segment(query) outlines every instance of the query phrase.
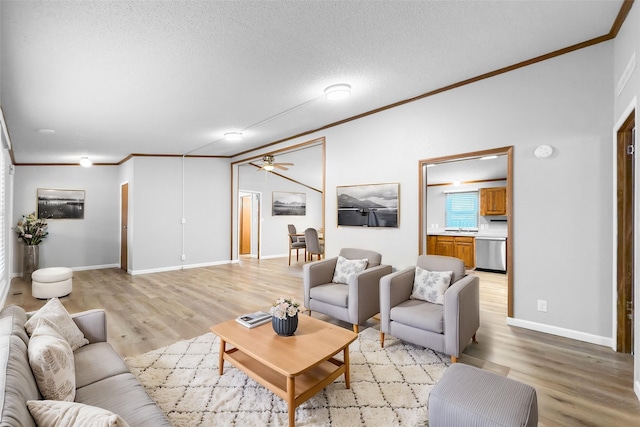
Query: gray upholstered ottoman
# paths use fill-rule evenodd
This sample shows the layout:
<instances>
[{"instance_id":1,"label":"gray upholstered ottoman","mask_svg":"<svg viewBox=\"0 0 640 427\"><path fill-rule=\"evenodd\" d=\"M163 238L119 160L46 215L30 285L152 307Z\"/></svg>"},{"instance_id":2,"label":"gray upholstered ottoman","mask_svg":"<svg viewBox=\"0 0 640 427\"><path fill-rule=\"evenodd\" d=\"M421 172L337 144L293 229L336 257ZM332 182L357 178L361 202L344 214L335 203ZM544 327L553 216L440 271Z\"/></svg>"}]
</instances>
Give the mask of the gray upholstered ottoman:
<instances>
[{"instance_id":1,"label":"gray upholstered ottoman","mask_svg":"<svg viewBox=\"0 0 640 427\"><path fill-rule=\"evenodd\" d=\"M464 427L469 426L512 427L517 426L536 427L538 422L537 394L534 388L523 383L503 377L494 373L463 364L453 364L447 370L440 381L431 390L428 401L429 427Z\"/></svg>"}]
</instances>

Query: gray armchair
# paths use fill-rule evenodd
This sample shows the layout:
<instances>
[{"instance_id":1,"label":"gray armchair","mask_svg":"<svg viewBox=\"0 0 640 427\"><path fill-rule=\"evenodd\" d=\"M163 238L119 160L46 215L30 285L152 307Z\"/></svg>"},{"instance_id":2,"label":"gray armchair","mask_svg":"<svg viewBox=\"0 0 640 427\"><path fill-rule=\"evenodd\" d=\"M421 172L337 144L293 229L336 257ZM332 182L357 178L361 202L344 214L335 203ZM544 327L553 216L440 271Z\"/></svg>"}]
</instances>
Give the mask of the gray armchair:
<instances>
[{"instance_id":1,"label":"gray armchair","mask_svg":"<svg viewBox=\"0 0 640 427\"><path fill-rule=\"evenodd\" d=\"M392 272L391 265L381 265L382 254L368 250L348 248L343 248L339 255L350 260L368 259L365 270L358 273L351 274L348 279L348 283L333 283L338 257L330 258L303 265L304 299L305 307L311 311L316 311L352 324L354 332L358 333L360 325L380 311L379 296L379 284L380 278Z\"/></svg>"},{"instance_id":2,"label":"gray armchair","mask_svg":"<svg viewBox=\"0 0 640 427\"><path fill-rule=\"evenodd\" d=\"M430 271L452 271L451 284L445 293L443 306L416 299L409 299L412 292L415 273L415 266L384 276L380 282L380 315L381 319L380 330L381 345L384 346L384 335L387 333L397 338L450 355L454 364L471 339L475 342L476 333L480 323L479 316L479 278L474 275L467 275L463 261L453 257L430 255L420 255L417 261L417 266Z\"/></svg>"}]
</instances>

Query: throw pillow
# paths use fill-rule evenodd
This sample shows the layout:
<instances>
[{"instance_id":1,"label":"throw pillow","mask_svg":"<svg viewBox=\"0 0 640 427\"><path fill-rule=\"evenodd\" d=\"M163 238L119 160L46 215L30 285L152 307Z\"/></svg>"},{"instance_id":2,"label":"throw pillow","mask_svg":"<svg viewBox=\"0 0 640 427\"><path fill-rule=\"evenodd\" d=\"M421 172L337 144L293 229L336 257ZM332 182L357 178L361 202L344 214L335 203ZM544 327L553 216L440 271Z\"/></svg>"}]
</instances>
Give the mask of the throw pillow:
<instances>
[{"instance_id":1,"label":"throw pillow","mask_svg":"<svg viewBox=\"0 0 640 427\"><path fill-rule=\"evenodd\" d=\"M27 406L38 427L128 427L128 425L120 416L105 409L80 403L49 400L28 400Z\"/></svg>"},{"instance_id":2,"label":"throw pillow","mask_svg":"<svg viewBox=\"0 0 640 427\"><path fill-rule=\"evenodd\" d=\"M68 342L49 325L43 321L37 325L29 341L28 348L28 358L34 378L42 396L46 399L73 401L75 399L76 385L74 355Z\"/></svg>"},{"instance_id":3,"label":"throw pillow","mask_svg":"<svg viewBox=\"0 0 640 427\"><path fill-rule=\"evenodd\" d=\"M31 317L25 324L25 328L28 334L31 336L36 326L40 321L44 321L57 331L61 336L67 340L73 351L82 346L88 344L88 341L57 297L50 300Z\"/></svg>"},{"instance_id":4,"label":"throw pillow","mask_svg":"<svg viewBox=\"0 0 640 427\"><path fill-rule=\"evenodd\" d=\"M444 295L449 286L453 272L451 271L429 271L416 266L413 288L410 298L413 299L423 300L429 302L442 305L444 304Z\"/></svg>"},{"instance_id":5,"label":"throw pillow","mask_svg":"<svg viewBox=\"0 0 640 427\"><path fill-rule=\"evenodd\" d=\"M352 260L345 258L339 255L334 272L332 282L337 283L341 283L348 284L349 278L351 275L356 274L365 270L368 263L368 259L360 259Z\"/></svg>"}]
</instances>

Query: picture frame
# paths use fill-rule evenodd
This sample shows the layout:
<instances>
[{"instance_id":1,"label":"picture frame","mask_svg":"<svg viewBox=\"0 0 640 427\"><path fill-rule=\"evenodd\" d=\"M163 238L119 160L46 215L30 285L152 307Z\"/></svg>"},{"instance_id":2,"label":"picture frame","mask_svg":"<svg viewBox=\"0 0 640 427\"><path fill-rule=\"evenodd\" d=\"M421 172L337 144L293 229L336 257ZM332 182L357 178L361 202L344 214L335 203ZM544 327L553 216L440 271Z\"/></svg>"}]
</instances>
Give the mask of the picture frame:
<instances>
[{"instance_id":1,"label":"picture frame","mask_svg":"<svg viewBox=\"0 0 640 427\"><path fill-rule=\"evenodd\" d=\"M272 216L306 216L306 193L276 191L272 191Z\"/></svg>"},{"instance_id":2,"label":"picture frame","mask_svg":"<svg viewBox=\"0 0 640 427\"><path fill-rule=\"evenodd\" d=\"M44 219L84 219L85 203L85 190L54 189L37 188L37 217Z\"/></svg>"},{"instance_id":3,"label":"picture frame","mask_svg":"<svg viewBox=\"0 0 640 427\"><path fill-rule=\"evenodd\" d=\"M337 186L337 226L379 227L398 228L399 222L400 183L383 183L375 184L344 186Z\"/></svg>"}]
</instances>

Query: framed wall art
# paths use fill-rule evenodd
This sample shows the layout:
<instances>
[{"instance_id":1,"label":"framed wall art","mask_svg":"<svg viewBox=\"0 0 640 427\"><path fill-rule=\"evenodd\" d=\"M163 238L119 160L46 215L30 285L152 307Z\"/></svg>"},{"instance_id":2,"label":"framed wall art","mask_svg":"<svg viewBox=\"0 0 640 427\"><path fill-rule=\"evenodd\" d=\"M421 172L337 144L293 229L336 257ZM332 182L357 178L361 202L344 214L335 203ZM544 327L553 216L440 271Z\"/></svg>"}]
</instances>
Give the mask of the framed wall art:
<instances>
[{"instance_id":1,"label":"framed wall art","mask_svg":"<svg viewBox=\"0 0 640 427\"><path fill-rule=\"evenodd\" d=\"M378 184L347 186L337 186L337 226L385 227L397 228L399 220L399 183L389 183L385 184Z\"/></svg>"},{"instance_id":2,"label":"framed wall art","mask_svg":"<svg viewBox=\"0 0 640 427\"><path fill-rule=\"evenodd\" d=\"M306 216L306 193L285 192L273 191L272 196L272 216Z\"/></svg>"},{"instance_id":3,"label":"framed wall art","mask_svg":"<svg viewBox=\"0 0 640 427\"><path fill-rule=\"evenodd\" d=\"M37 217L45 219L84 219L85 191L81 190L49 189L38 188L37 191Z\"/></svg>"}]
</instances>

